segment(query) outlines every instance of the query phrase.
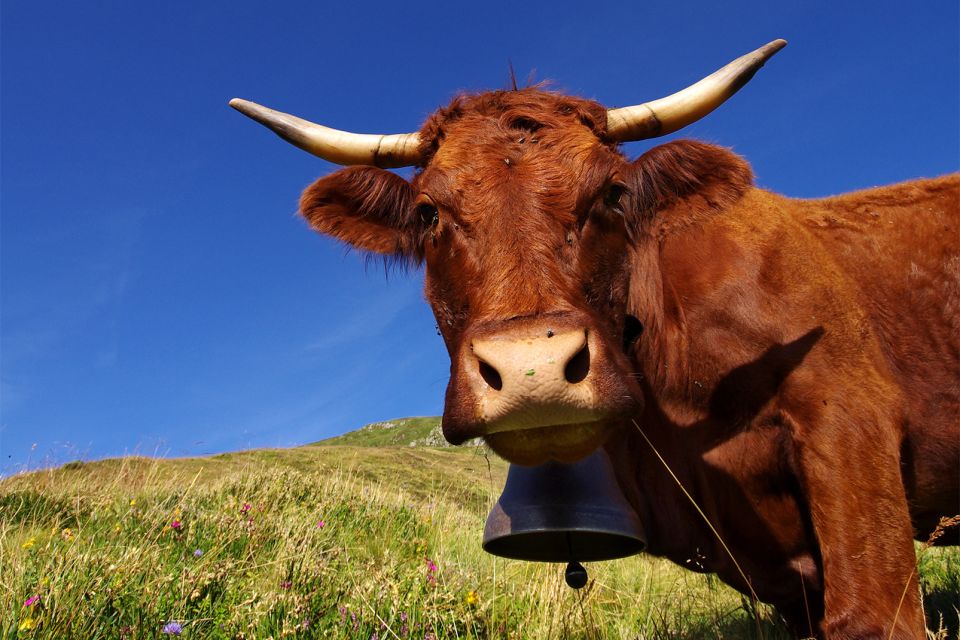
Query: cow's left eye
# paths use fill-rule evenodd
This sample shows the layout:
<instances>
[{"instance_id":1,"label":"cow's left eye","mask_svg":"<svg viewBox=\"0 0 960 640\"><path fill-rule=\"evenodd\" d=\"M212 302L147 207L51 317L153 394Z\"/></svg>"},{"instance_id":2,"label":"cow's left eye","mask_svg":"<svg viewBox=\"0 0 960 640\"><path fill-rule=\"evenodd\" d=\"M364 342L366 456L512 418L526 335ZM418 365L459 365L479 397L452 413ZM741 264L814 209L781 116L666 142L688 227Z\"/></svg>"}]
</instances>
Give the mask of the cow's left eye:
<instances>
[{"instance_id":1,"label":"cow's left eye","mask_svg":"<svg viewBox=\"0 0 960 640\"><path fill-rule=\"evenodd\" d=\"M428 203L424 203L417 206L417 211L424 225L431 226L436 226L439 221L439 214L436 207Z\"/></svg>"}]
</instances>

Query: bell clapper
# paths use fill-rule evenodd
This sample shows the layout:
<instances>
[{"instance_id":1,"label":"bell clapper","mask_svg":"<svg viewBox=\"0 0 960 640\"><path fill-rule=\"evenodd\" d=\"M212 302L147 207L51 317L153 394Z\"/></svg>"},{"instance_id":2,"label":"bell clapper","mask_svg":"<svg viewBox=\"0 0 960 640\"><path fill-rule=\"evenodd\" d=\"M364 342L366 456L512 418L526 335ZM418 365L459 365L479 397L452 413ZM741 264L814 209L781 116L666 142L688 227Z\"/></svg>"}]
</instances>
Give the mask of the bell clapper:
<instances>
[{"instance_id":1,"label":"bell clapper","mask_svg":"<svg viewBox=\"0 0 960 640\"><path fill-rule=\"evenodd\" d=\"M566 566L565 579L568 586L574 589L580 589L585 586L588 580L588 575L586 569L578 562L572 561Z\"/></svg>"}]
</instances>

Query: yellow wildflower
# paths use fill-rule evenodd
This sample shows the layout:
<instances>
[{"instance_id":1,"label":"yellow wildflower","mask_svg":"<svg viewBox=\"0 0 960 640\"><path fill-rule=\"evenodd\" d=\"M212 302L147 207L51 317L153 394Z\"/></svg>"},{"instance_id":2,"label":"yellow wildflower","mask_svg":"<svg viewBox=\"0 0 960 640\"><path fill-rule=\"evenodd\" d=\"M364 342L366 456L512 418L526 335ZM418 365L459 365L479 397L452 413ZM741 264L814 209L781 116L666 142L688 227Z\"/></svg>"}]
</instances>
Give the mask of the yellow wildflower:
<instances>
[{"instance_id":1,"label":"yellow wildflower","mask_svg":"<svg viewBox=\"0 0 960 640\"><path fill-rule=\"evenodd\" d=\"M32 537L22 544L22 548L26 550L31 548L35 545L36 541L36 537Z\"/></svg>"},{"instance_id":2,"label":"yellow wildflower","mask_svg":"<svg viewBox=\"0 0 960 640\"><path fill-rule=\"evenodd\" d=\"M478 594L474 591L470 590L467 594L465 599L467 604L472 606L478 604L479 600Z\"/></svg>"},{"instance_id":3,"label":"yellow wildflower","mask_svg":"<svg viewBox=\"0 0 960 640\"><path fill-rule=\"evenodd\" d=\"M61 532L63 539L69 541L73 539L74 535L73 531L69 528L64 528Z\"/></svg>"},{"instance_id":4,"label":"yellow wildflower","mask_svg":"<svg viewBox=\"0 0 960 640\"><path fill-rule=\"evenodd\" d=\"M128 506L133 507L136 505L136 499L131 499Z\"/></svg>"},{"instance_id":5,"label":"yellow wildflower","mask_svg":"<svg viewBox=\"0 0 960 640\"><path fill-rule=\"evenodd\" d=\"M19 624L18 629L20 631L30 630L34 628L35 622L32 617L28 617L21 620Z\"/></svg>"}]
</instances>

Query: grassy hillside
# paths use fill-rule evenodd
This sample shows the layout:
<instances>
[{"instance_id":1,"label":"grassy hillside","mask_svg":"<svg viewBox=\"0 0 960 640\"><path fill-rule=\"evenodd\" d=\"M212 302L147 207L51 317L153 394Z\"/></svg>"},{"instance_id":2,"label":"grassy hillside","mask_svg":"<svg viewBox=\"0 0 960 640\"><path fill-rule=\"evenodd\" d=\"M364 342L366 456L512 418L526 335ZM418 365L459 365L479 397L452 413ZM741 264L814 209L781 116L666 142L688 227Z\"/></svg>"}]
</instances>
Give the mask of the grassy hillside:
<instances>
[{"instance_id":1,"label":"grassy hillside","mask_svg":"<svg viewBox=\"0 0 960 640\"><path fill-rule=\"evenodd\" d=\"M647 556L590 565L591 583L579 592L564 586L561 567L502 560L483 553L479 543L485 516L502 487L507 466L478 448L442 449L409 446L409 438L396 441L403 446L370 446L371 440L400 433L393 427L356 432L327 444L283 450L260 450L202 458L163 460L134 458L78 463L0 481L0 638L37 638L237 638L785 638L770 609L754 605L709 576L701 576ZM955 551L925 550L921 563L926 592L949 603L960 583L960 559ZM432 428L425 418L409 429ZM940 604L944 615L955 615L950 604Z\"/></svg>"},{"instance_id":2,"label":"grassy hillside","mask_svg":"<svg viewBox=\"0 0 960 640\"><path fill-rule=\"evenodd\" d=\"M440 427L440 416L420 417L402 418L369 424L348 433L316 443L317 445L371 447L400 446L451 447L443 438Z\"/></svg>"}]
</instances>

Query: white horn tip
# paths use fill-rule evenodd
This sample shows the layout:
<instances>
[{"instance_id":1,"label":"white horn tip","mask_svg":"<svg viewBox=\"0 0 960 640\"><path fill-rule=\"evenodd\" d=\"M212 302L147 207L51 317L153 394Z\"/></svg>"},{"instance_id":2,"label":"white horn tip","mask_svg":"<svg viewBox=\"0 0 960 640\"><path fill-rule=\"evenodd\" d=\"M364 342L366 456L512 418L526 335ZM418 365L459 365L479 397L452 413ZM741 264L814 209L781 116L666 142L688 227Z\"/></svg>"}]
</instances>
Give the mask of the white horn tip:
<instances>
[{"instance_id":1,"label":"white horn tip","mask_svg":"<svg viewBox=\"0 0 960 640\"><path fill-rule=\"evenodd\" d=\"M774 53L780 50L789 43L784 39L777 39L767 44L764 48L773 49Z\"/></svg>"}]
</instances>

